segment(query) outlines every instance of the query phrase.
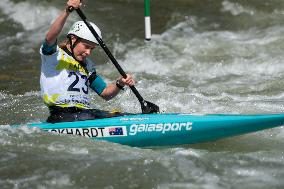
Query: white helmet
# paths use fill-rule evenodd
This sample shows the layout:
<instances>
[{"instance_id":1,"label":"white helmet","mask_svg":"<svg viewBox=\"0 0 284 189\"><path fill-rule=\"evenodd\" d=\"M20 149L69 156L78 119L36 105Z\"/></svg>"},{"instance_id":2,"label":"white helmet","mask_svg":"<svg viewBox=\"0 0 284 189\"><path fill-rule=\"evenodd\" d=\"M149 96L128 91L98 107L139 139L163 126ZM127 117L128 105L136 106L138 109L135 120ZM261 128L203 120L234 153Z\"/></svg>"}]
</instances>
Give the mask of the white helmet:
<instances>
[{"instance_id":1,"label":"white helmet","mask_svg":"<svg viewBox=\"0 0 284 189\"><path fill-rule=\"evenodd\" d=\"M93 42L97 44L99 44L98 42L87 26L83 21L78 21L74 23L68 33L67 36L72 35L74 35L80 38ZM99 28L93 23L90 22L90 23L99 36L101 39L102 37L101 32Z\"/></svg>"}]
</instances>

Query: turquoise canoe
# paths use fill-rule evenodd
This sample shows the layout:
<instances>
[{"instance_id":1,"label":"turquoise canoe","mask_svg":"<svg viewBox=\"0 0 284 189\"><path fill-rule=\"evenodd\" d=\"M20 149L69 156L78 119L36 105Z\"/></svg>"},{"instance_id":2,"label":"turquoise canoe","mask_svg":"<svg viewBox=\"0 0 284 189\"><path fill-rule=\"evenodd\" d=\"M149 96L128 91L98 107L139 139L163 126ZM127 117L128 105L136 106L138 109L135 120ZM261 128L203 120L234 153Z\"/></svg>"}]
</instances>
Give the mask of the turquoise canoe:
<instances>
[{"instance_id":1,"label":"turquoise canoe","mask_svg":"<svg viewBox=\"0 0 284 189\"><path fill-rule=\"evenodd\" d=\"M126 145L138 147L161 146L166 146L188 144L206 142L227 137L244 134L261 130L280 126L284 125L284 114L241 115L223 115L219 114L205 115L177 114L138 114L134 115L131 115L93 120L80 121L76 122L48 123L36 123L28 124L29 127L37 127L49 132L61 134L68 134L79 135L93 139L99 140L103 140Z\"/></svg>"}]
</instances>

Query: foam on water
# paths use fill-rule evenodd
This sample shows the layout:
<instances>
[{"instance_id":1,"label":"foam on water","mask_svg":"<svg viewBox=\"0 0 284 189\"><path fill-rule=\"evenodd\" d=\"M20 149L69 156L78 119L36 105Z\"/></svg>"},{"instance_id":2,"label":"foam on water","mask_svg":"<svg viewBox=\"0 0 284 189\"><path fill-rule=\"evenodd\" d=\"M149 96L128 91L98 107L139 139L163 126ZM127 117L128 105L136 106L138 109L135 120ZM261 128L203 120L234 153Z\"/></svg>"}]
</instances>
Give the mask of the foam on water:
<instances>
[{"instance_id":1,"label":"foam on water","mask_svg":"<svg viewBox=\"0 0 284 189\"><path fill-rule=\"evenodd\" d=\"M273 112L283 111L283 103L278 104L266 102L262 103L255 103L262 100L278 101L283 99L283 92L280 91L273 94L267 94L268 91L277 86L280 81L278 79L283 76L284 68L282 61L283 57L281 50L283 38L282 35L284 28L283 26L276 26L260 30L256 28L252 28L247 30L233 31L210 31L198 32L193 28L191 23L184 21L169 29L163 33L154 37L150 43L139 45L126 52L125 57L121 62L126 67L147 83L140 87L159 95L154 96L154 101L161 105L164 111L222 113L230 112L236 113L261 112L265 110ZM245 95L234 93L242 89ZM129 46L133 46L134 41L129 42ZM224 6L229 6L226 1ZM156 84L157 81L163 83Z\"/></svg>"},{"instance_id":2,"label":"foam on water","mask_svg":"<svg viewBox=\"0 0 284 189\"><path fill-rule=\"evenodd\" d=\"M71 154L81 155L85 155L89 153L88 149L86 148L82 148L66 146L66 145L55 142L51 143L48 147L48 151L49 150L53 152L63 152L61 151L67 152Z\"/></svg>"},{"instance_id":3,"label":"foam on water","mask_svg":"<svg viewBox=\"0 0 284 189\"><path fill-rule=\"evenodd\" d=\"M44 39L44 37L48 28L52 22L59 15L61 10L57 8L48 5L44 3L33 3L26 1L15 3L9 0L1 0L0 4L0 8L3 13L9 18L21 26L23 30L18 32L13 35L3 37L0 41L2 43L10 44L9 50L11 51L17 49L22 53L26 54L27 53L34 53L34 48L38 46ZM70 25L70 21L75 21L74 16L70 16L70 19L68 19L67 25ZM22 42L23 44L15 46L11 44L19 43L17 42ZM6 51L1 53L7 53Z\"/></svg>"},{"instance_id":4,"label":"foam on water","mask_svg":"<svg viewBox=\"0 0 284 189\"><path fill-rule=\"evenodd\" d=\"M233 15L236 16L244 13L252 15L255 13L255 10L251 8L244 7L241 5L237 3L233 3L230 1L225 0L225 1L222 2L223 9L221 10L225 12L229 12Z\"/></svg>"},{"instance_id":5,"label":"foam on water","mask_svg":"<svg viewBox=\"0 0 284 189\"><path fill-rule=\"evenodd\" d=\"M195 32L186 21L179 24L171 29L160 35L156 35L153 42L128 51L125 56L123 64L127 65L127 68L136 72L146 72L152 74L165 75L171 72L171 74L188 75L194 74L203 80L206 77L216 77L230 74L241 75L262 74L271 75L283 71L284 67L280 60L281 54L276 57L271 58L271 53L266 51L278 50L279 45L273 48L273 45L283 41L282 35L284 27L278 27L270 28L264 31L260 31L256 29L252 29L248 31L233 32L223 31Z\"/></svg>"},{"instance_id":6,"label":"foam on water","mask_svg":"<svg viewBox=\"0 0 284 189\"><path fill-rule=\"evenodd\" d=\"M32 120L36 122L41 120L42 118L44 120L48 111L41 99L39 91L30 91L32 92L27 92L23 94L14 95L3 92L0 92L0 111L4 112L0 114L0 118L1 124L15 124L26 123Z\"/></svg>"},{"instance_id":7,"label":"foam on water","mask_svg":"<svg viewBox=\"0 0 284 189\"><path fill-rule=\"evenodd\" d=\"M9 0L1 0L0 7L1 10L12 19L17 22L21 24L25 30L34 30L40 28L46 24L50 24L50 20L54 19L59 13L59 10L52 7L48 7L41 5L27 2L27 1L16 3L13 2Z\"/></svg>"},{"instance_id":8,"label":"foam on water","mask_svg":"<svg viewBox=\"0 0 284 189\"><path fill-rule=\"evenodd\" d=\"M241 88L245 91L249 92L263 90L267 90L272 86L263 84L266 77L281 77L284 69L282 62L281 46L278 41L283 41L282 35L284 28L281 26L270 27L264 30L259 30L255 27L248 30L232 31L205 31L201 32L196 30L201 21L195 17L187 16L185 21L181 22L170 28L161 34L154 35L152 41L146 44L134 39L125 45L119 44L115 46L115 52L126 52L123 59L119 61L127 71L134 73L138 80L143 80L145 83L138 83L137 88L145 89L143 93L147 99L151 98L155 102L159 103L165 112L195 112L210 113L228 111L236 113L238 105L236 103L242 102L249 97L258 99L254 94L244 98L245 97L233 93ZM38 39L44 36L36 37L35 35L44 35L44 32L30 32L42 28L46 30L46 26L58 15L59 10L53 7L46 7L41 4L32 4L27 1L17 3L7 0L0 2L0 7L3 11L7 15L16 22L21 23L25 31L5 40L13 40L14 36L18 39L22 38L28 33L36 33L28 36L31 40L36 39L35 43L39 43ZM229 1L223 1L222 6L222 11L229 12L236 16L240 14L252 12L252 10L237 3L233 3ZM136 99L130 97L130 102L119 105L131 112L131 105ZM259 99L263 99L268 98L272 99L280 93L273 96L260 96ZM174 95L175 103L169 105L169 101ZM20 47L26 52L26 45ZM220 104L217 100L224 101L224 105ZM102 72L109 73L109 68ZM26 18L33 17L32 22ZM273 110L279 110L280 108L276 106ZM23 12L29 15L22 16ZM259 14L255 10L253 14ZM254 86L259 86L253 90ZM262 106L258 111L262 111ZM271 57L272 52L275 56Z\"/></svg>"}]
</instances>

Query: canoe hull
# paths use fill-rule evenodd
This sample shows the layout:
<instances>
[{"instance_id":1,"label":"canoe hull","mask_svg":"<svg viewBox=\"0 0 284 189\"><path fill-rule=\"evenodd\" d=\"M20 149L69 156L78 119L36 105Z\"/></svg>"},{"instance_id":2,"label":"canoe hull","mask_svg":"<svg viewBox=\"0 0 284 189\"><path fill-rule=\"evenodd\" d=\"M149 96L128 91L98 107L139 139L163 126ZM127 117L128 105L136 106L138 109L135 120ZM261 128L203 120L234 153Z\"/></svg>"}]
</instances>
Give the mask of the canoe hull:
<instances>
[{"instance_id":1,"label":"canoe hull","mask_svg":"<svg viewBox=\"0 0 284 189\"><path fill-rule=\"evenodd\" d=\"M284 114L243 115L201 115L179 114L137 114L111 118L92 120L73 122L67 122L51 124L52 123L37 123L29 124L30 127L38 127L44 130L55 133L79 135L98 140L104 140L131 146L143 147L150 146L164 146L188 144L206 142L232 136L239 135L284 125Z\"/></svg>"}]
</instances>

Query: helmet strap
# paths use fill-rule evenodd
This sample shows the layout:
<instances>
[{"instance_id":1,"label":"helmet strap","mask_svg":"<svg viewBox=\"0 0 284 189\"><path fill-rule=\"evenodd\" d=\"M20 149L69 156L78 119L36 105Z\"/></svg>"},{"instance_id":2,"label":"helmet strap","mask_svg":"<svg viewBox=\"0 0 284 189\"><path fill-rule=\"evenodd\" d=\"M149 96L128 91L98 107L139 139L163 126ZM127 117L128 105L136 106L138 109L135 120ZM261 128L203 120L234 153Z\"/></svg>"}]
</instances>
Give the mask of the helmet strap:
<instances>
[{"instance_id":1,"label":"helmet strap","mask_svg":"<svg viewBox=\"0 0 284 189\"><path fill-rule=\"evenodd\" d=\"M80 65L84 68L86 67L85 63L76 59L74 52L74 49L81 40L81 38L77 37L75 42L72 44L72 41L71 36L68 35L67 37L69 41L71 52L71 56L78 62L79 62ZM67 47L66 49L68 50Z\"/></svg>"},{"instance_id":2,"label":"helmet strap","mask_svg":"<svg viewBox=\"0 0 284 189\"><path fill-rule=\"evenodd\" d=\"M80 38L77 37L75 42L72 44L72 41L71 36L68 36L69 43L70 45L71 52L73 56L74 57L75 57L74 53L74 49L80 41Z\"/></svg>"}]
</instances>

